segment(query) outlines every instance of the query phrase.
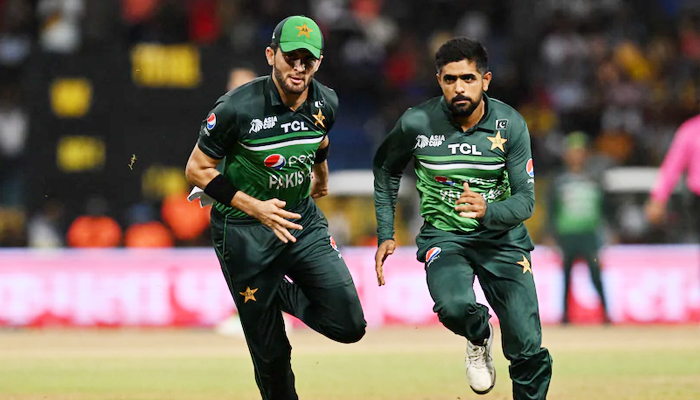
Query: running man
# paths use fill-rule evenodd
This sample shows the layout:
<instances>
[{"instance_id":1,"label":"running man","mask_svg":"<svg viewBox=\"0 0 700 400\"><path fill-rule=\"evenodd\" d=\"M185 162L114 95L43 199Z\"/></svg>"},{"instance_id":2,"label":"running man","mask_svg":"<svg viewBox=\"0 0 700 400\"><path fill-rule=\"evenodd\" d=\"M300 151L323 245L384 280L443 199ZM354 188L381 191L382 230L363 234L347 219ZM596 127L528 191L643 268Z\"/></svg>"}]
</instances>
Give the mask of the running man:
<instances>
[{"instance_id":1,"label":"running man","mask_svg":"<svg viewBox=\"0 0 700 400\"><path fill-rule=\"evenodd\" d=\"M687 186L693 195L693 208L697 232L700 236L700 114L684 122L679 128L659 170L659 174L646 205L645 210L647 216L650 221L657 224L663 220L666 214L667 203L683 172L687 172Z\"/></svg>"},{"instance_id":2,"label":"running man","mask_svg":"<svg viewBox=\"0 0 700 400\"><path fill-rule=\"evenodd\" d=\"M280 22L274 30L271 43L264 52L273 74L258 78L222 96L202 123L198 141L187 163L186 175L190 183L203 188L205 193L216 200L211 217L213 244L238 311L252 358L258 386L263 400L298 400L290 362L291 348L286 335L281 310L294 315L316 331L336 341L350 343L360 340L365 332L366 323L355 287L344 261L327 231L327 221L312 199L328 194L328 166L326 160L329 148L328 132L336 119L338 102L336 93L313 79L322 61L323 37L316 23L305 16L292 16ZM221 175L215 168L224 157L224 171Z\"/></svg>"},{"instance_id":3,"label":"running man","mask_svg":"<svg viewBox=\"0 0 700 400\"><path fill-rule=\"evenodd\" d=\"M487 299L499 318L505 357L509 360L514 399L545 399L550 382L552 361L547 349L541 347L541 328L530 253L534 246L522 222L532 215L534 207L534 174L528 129L522 116L511 107L485 95L492 77L485 48L478 42L465 38L448 40L436 53L437 80L444 94L406 111L377 151L374 161L375 200L379 245L376 255L376 269L379 286L384 285L383 262L395 251L394 230L395 208L402 170L414 158L424 224L417 238L417 259L425 264L429 291L435 303L434 310L445 327L467 339L466 374L472 390L480 395L489 392L496 383L491 351L493 332L487 307L477 303L473 289L474 277L478 277Z\"/></svg>"}]
</instances>

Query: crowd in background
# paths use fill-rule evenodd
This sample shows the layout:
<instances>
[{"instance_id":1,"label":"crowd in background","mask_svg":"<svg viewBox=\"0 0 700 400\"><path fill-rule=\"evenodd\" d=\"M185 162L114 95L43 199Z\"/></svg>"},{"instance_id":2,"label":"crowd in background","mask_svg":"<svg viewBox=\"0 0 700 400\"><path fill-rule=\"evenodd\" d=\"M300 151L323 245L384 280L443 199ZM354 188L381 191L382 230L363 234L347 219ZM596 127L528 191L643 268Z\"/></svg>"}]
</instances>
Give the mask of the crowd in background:
<instances>
[{"instance_id":1,"label":"crowd in background","mask_svg":"<svg viewBox=\"0 0 700 400\"><path fill-rule=\"evenodd\" d=\"M145 41L170 44L187 42L235 54L262 74L269 73L262 54L275 24L288 15L305 14L313 17L324 31L326 48L318 79L339 92L342 113L355 127L332 139L366 151L362 157L334 148L331 165L345 169L369 169L372 152L400 115L411 106L440 94L434 76L433 57L437 48L451 36L467 36L480 40L488 48L494 79L488 94L516 107L528 122L538 177L545 178L560 167L565 135L572 131L583 131L590 139L593 155L590 167L601 171L614 166L658 166L680 122L697 113L700 96L700 6L695 1L669 0L624 1L620 0L463 1L451 0L417 1L391 0L314 0L295 2L273 0L0 0L0 245L70 246L75 221L60 220L65 204L51 204L39 215L22 214L26 183L34 172L25 160L31 118L26 106L36 94L27 92L19 82L31 55L39 51L68 54L126 48ZM141 223L154 219L163 226L147 236L168 236L163 245L206 245L206 229L197 229L198 237L181 236L168 220L165 200L157 210L143 210ZM96 231L113 232L105 246L125 245L124 233L129 227L110 222Z\"/></svg>"}]
</instances>

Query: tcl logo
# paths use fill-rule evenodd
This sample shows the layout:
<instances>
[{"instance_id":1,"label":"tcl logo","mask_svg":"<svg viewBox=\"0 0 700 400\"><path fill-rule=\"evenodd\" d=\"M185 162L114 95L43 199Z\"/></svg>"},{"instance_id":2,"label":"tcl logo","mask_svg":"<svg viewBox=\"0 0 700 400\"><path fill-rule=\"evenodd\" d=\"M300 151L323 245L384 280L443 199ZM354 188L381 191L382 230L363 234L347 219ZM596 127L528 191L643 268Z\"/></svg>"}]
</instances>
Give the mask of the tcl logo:
<instances>
[{"instance_id":1,"label":"tcl logo","mask_svg":"<svg viewBox=\"0 0 700 400\"><path fill-rule=\"evenodd\" d=\"M477 148L475 144L461 143L463 144L449 144L448 146L451 150L451 154L455 155L459 149L459 153L466 155L483 155Z\"/></svg>"},{"instance_id":2,"label":"tcl logo","mask_svg":"<svg viewBox=\"0 0 700 400\"><path fill-rule=\"evenodd\" d=\"M304 121L294 121L286 123L280 125L284 130L285 134L290 132L290 130L294 132L299 131L309 131L310 129L305 125Z\"/></svg>"}]
</instances>

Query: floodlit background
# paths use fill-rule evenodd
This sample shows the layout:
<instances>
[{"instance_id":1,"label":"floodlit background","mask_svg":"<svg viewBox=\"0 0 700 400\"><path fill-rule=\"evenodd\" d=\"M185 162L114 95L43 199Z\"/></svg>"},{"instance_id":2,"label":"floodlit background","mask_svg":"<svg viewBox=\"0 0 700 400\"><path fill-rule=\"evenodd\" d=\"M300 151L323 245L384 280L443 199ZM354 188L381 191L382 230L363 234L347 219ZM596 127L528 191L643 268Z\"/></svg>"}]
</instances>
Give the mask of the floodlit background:
<instances>
[{"instance_id":1,"label":"floodlit background","mask_svg":"<svg viewBox=\"0 0 700 400\"><path fill-rule=\"evenodd\" d=\"M209 241L208 209L186 201L185 163L196 141L200 123L226 87L232 68L250 68L261 76L270 72L263 55L275 24L290 14L304 14L316 19L326 38L325 58L316 79L338 91L342 108L330 136L331 195L318 201L358 287L371 332L356 348L333 345L290 319L300 356L294 370L307 399L471 399L461 368L463 343L438 324L412 240L422 224L412 171L406 170L397 215L397 239L402 248L387 265L387 287L377 288L372 261L376 242L370 166L374 151L405 109L441 94L434 77L434 52L452 36L470 36L486 45L494 78L488 94L517 108L529 124L535 165L537 202L535 214L526 224L537 245L532 260L546 339L556 363L551 398L700 399L700 252L697 247L699 212L683 182L677 186L662 225L648 222L643 209L661 162L679 125L700 110L700 0L431 0L0 0L0 248L0 292L0 399L174 399L257 398L251 367L242 339L216 336L217 327L232 314L233 305ZM592 156L586 170L597 177L605 189L603 275L613 326L600 329L601 308L583 263L573 269L571 326L561 329L563 287L560 256L548 233L547 194L552 178L561 170L566 134L581 130L590 138ZM506 365L499 354L499 384L491 398L506 399L509 392ZM346 392L334 390L343 384L357 389Z\"/></svg>"}]
</instances>

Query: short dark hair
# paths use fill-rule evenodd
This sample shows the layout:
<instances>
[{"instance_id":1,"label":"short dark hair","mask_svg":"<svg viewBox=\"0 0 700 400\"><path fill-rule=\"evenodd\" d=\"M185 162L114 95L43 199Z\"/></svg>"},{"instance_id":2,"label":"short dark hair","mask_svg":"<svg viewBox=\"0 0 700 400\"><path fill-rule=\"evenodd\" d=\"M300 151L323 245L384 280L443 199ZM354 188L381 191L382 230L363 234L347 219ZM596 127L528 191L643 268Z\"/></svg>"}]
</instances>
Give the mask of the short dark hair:
<instances>
[{"instance_id":1,"label":"short dark hair","mask_svg":"<svg viewBox=\"0 0 700 400\"><path fill-rule=\"evenodd\" d=\"M477 71L483 75L488 71L488 55L486 49L480 42L464 37L458 37L449 40L438 49L435 56L436 68L439 73L444 65L452 62L456 62L466 60L476 63Z\"/></svg>"}]
</instances>

